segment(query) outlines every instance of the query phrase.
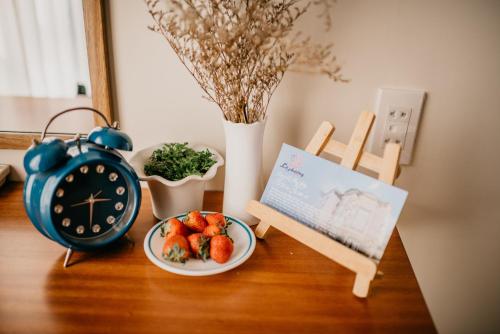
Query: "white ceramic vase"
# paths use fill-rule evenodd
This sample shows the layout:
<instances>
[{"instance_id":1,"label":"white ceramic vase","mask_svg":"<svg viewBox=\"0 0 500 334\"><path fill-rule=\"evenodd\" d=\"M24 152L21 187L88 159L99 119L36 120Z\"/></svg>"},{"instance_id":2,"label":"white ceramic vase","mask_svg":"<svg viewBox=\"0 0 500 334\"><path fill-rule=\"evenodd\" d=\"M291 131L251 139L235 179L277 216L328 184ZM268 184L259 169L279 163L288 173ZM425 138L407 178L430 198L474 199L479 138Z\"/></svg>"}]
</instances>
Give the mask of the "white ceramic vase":
<instances>
[{"instance_id":1,"label":"white ceramic vase","mask_svg":"<svg viewBox=\"0 0 500 334\"><path fill-rule=\"evenodd\" d=\"M246 212L246 207L249 201L255 199L260 199L263 185L262 174L262 160L263 138L265 127L265 121L258 122L250 124L234 123L229 121L223 120L226 146L226 157L225 178L223 208L224 213L238 218L250 225L257 223L257 219Z\"/></svg>"},{"instance_id":2,"label":"white ceramic vase","mask_svg":"<svg viewBox=\"0 0 500 334\"><path fill-rule=\"evenodd\" d=\"M149 176L145 175L144 170L144 165L154 151L164 145L162 143L136 152L130 160L130 163L136 172L141 181L146 181L151 193L153 215L160 220L192 210L202 210L204 190L206 182L215 176L218 168L224 164L224 160L218 152L211 148L200 145L187 145L197 151L208 149L214 155L216 162L203 176L191 175L181 180L175 181L171 181L157 175Z\"/></svg>"}]
</instances>

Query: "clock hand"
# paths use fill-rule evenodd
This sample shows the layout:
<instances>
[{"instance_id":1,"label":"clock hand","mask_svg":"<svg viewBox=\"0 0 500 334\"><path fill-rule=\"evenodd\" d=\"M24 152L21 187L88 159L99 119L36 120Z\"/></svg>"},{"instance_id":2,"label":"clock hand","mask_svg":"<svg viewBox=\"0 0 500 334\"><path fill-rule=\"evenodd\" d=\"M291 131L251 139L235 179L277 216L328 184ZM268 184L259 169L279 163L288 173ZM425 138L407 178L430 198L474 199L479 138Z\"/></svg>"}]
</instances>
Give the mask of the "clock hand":
<instances>
[{"instance_id":1,"label":"clock hand","mask_svg":"<svg viewBox=\"0 0 500 334\"><path fill-rule=\"evenodd\" d=\"M88 201L89 205L89 221L90 229L92 229L93 215L93 207L95 199L94 198L92 194L91 195Z\"/></svg>"},{"instance_id":2,"label":"clock hand","mask_svg":"<svg viewBox=\"0 0 500 334\"><path fill-rule=\"evenodd\" d=\"M112 199L106 198L97 198L102 192L102 190L98 191L94 196L93 194L93 201L96 202L110 201Z\"/></svg>"},{"instance_id":3,"label":"clock hand","mask_svg":"<svg viewBox=\"0 0 500 334\"><path fill-rule=\"evenodd\" d=\"M100 202L109 201L112 199L104 198L96 198L98 195L102 193L102 189L95 194L96 195L91 194L89 198L82 202L76 203L71 205L71 207L81 206L82 205L89 204L89 222L90 228L92 228L93 216L93 207L95 202Z\"/></svg>"},{"instance_id":4,"label":"clock hand","mask_svg":"<svg viewBox=\"0 0 500 334\"><path fill-rule=\"evenodd\" d=\"M74 207L83 205L88 204L91 200L92 199L96 197L91 194L93 193L91 193L89 198L87 199L82 202L76 203L71 205L71 207ZM103 191L99 191L96 196L101 192Z\"/></svg>"},{"instance_id":5,"label":"clock hand","mask_svg":"<svg viewBox=\"0 0 500 334\"><path fill-rule=\"evenodd\" d=\"M97 198L99 199L94 199L94 202L100 202L109 201L112 199L106 198Z\"/></svg>"},{"instance_id":6,"label":"clock hand","mask_svg":"<svg viewBox=\"0 0 500 334\"><path fill-rule=\"evenodd\" d=\"M102 190L100 190L100 191L96 193L93 197L94 202L100 202L109 201L112 199L106 198L97 198L98 195L102 193Z\"/></svg>"},{"instance_id":7,"label":"clock hand","mask_svg":"<svg viewBox=\"0 0 500 334\"><path fill-rule=\"evenodd\" d=\"M74 207L84 205L89 203L89 199L85 200L85 201L70 205L72 206L70 207Z\"/></svg>"}]
</instances>

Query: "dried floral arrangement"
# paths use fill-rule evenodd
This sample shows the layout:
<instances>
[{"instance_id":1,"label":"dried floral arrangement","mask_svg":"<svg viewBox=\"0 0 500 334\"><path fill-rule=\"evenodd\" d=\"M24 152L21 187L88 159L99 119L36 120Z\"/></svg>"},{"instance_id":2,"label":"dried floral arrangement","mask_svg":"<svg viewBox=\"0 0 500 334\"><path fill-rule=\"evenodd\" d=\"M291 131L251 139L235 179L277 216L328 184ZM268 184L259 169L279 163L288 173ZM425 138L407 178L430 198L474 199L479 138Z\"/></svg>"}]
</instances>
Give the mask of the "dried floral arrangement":
<instances>
[{"instance_id":1,"label":"dried floral arrangement","mask_svg":"<svg viewBox=\"0 0 500 334\"><path fill-rule=\"evenodd\" d=\"M331 25L332 0L166 0L161 3L157 0L145 0L154 22L149 28L162 34L177 56L205 93L204 97L218 105L226 120L237 123L253 123L264 119L272 96L288 70L293 70L326 75L334 81L345 82L332 51L332 44L324 45L312 42L311 38L293 29L295 24L313 5L322 6L321 17L328 29Z\"/></svg>"}]
</instances>

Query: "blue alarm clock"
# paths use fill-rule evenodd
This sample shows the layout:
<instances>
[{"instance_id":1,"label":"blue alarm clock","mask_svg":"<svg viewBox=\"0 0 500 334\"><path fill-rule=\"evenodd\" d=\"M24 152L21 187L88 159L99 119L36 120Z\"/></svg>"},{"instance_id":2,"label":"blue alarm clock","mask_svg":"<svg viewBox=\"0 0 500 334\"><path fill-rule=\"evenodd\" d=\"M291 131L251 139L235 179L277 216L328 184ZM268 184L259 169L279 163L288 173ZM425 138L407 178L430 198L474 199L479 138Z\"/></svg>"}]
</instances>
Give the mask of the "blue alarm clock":
<instances>
[{"instance_id":1,"label":"blue alarm clock","mask_svg":"<svg viewBox=\"0 0 500 334\"><path fill-rule=\"evenodd\" d=\"M139 211L141 200L141 190L138 177L133 169L117 150L132 151L132 142L129 136L119 131L117 123L110 125L105 116L96 109L85 107L67 109L58 113L51 118L43 130L40 141L35 141L24 156L24 167L27 173L24 189L24 202L27 213L31 221L41 234L67 248L64 266L67 266L73 250L82 251L93 250L109 244L123 236L131 227ZM77 134L74 139L64 141L58 138L45 138L48 127L58 116L76 110L90 110L103 118L107 126L94 128L85 138Z\"/></svg>"}]
</instances>

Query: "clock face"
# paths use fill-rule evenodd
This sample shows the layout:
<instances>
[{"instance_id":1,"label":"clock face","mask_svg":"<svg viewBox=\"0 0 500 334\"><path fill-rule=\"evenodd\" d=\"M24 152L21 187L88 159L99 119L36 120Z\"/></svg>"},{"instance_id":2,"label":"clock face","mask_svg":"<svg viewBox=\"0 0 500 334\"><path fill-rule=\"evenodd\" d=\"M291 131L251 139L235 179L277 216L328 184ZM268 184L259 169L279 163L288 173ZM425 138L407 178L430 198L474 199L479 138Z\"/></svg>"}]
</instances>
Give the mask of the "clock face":
<instances>
[{"instance_id":1,"label":"clock face","mask_svg":"<svg viewBox=\"0 0 500 334\"><path fill-rule=\"evenodd\" d=\"M51 205L51 213L53 222L60 232L67 237L79 239L90 239L100 237L114 229L118 229L121 221L129 216L130 210L128 210L129 194L126 180L116 167L100 163L88 163L80 166L66 175L56 188Z\"/></svg>"}]
</instances>

